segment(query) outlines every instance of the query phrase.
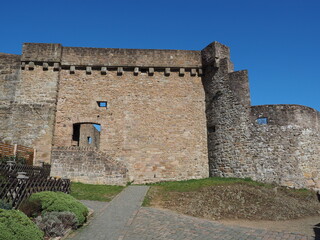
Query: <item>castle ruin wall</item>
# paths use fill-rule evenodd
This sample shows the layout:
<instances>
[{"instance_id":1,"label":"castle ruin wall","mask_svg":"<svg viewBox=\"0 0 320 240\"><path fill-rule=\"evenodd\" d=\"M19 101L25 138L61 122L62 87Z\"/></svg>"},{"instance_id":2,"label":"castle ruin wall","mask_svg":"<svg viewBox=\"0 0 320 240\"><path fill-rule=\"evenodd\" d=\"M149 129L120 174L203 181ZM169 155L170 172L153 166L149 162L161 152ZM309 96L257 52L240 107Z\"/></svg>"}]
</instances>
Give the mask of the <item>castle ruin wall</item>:
<instances>
[{"instance_id":1,"label":"castle ruin wall","mask_svg":"<svg viewBox=\"0 0 320 240\"><path fill-rule=\"evenodd\" d=\"M248 76L247 70L234 71L229 48L217 42L213 42L201 51L126 49L64 47L60 44L24 43L22 56L0 53L0 140L37 148L37 163L43 161L52 163L52 172L55 176L69 177L77 181L100 183L121 184L128 181L139 183L200 178L211 176L238 177L247 177L266 182L273 182L292 187L304 187L320 189L319 174L319 145L319 112L307 107L296 105L279 105L251 106ZM101 131L95 130L93 124L101 125ZM76 138L75 129L78 124L80 132ZM93 143L87 142L92 135ZM103 174L98 168L105 169Z\"/></svg>"},{"instance_id":2,"label":"castle ruin wall","mask_svg":"<svg viewBox=\"0 0 320 240\"><path fill-rule=\"evenodd\" d=\"M320 157L319 112L311 108L299 105L264 105L262 106L253 106L251 109L251 136L252 142L250 147L255 169L253 178L260 181L273 182L283 185L298 188L308 187L309 188L320 189ZM265 118L267 121L263 124L259 123L260 118Z\"/></svg>"},{"instance_id":3,"label":"castle ruin wall","mask_svg":"<svg viewBox=\"0 0 320 240\"><path fill-rule=\"evenodd\" d=\"M161 66L163 56L174 59L182 53L178 51L164 52L159 56L151 49L148 55L129 55L122 56L122 62L116 62L116 66L128 65L133 57L139 62L138 72L134 72L135 64L130 67L125 66L120 73L117 67L108 67L107 72L102 72L100 67L89 68L76 65L72 70L71 66L62 66L60 73L59 91L54 139L54 146L72 146L73 124L83 122L101 124L100 141L100 151L105 152L114 159L126 165L129 171L129 179L137 183L167 180L179 180L208 177L208 167L206 129L205 102L204 92L198 70L194 73L190 65L181 65L181 68L172 68L166 70L167 65ZM192 60L196 54L192 51L180 51L185 54L183 62L176 62L175 65L188 64L187 55ZM101 101L107 102L107 107L99 107L97 103ZM96 63L92 58L91 63L95 65L102 64L99 59ZM156 59L152 62L148 62L155 53ZM75 58L80 59L83 54ZM84 50L80 49L80 54ZM64 49L62 59L65 53Z\"/></svg>"},{"instance_id":4,"label":"castle ruin wall","mask_svg":"<svg viewBox=\"0 0 320 240\"><path fill-rule=\"evenodd\" d=\"M124 185L126 185L128 181L127 173L128 171L124 165L112 160L109 156L99 151L95 148L87 147L53 147L52 152L51 175L56 176L65 176L75 182L80 182L92 184Z\"/></svg>"},{"instance_id":5,"label":"castle ruin wall","mask_svg":"<svg viewBox=\"0 0 320 240\"><path fill-rule=\"evenodd\" d=\"M14 129L11 122L12 118L12 105L15 99L16 89L19 82L20 72L20 61L21 55L6 54L0 53L0 131L1 133L0 140L8 143L12 143L13 137L13 131Z\"/></svg>"},{"instance_id":6,"label":"castle ruin wall","mask_svg":"<svg viewBox=\"0 0 320 240\"><path fill-rule=\"evenodd\" d=\"M232 62L231 64L228 48L220 43L215 42L208 46L202 51L205 74L203 78L203 83L206 94L206 106L208 137L208 144L210 176L235 177L246 177L250 175L252 171L252 161L249 155L247 146L249 143L250 132L248 127L250 106L250 98L247 71L242 71L234 72Z\"/></svg>"}]
</instances>

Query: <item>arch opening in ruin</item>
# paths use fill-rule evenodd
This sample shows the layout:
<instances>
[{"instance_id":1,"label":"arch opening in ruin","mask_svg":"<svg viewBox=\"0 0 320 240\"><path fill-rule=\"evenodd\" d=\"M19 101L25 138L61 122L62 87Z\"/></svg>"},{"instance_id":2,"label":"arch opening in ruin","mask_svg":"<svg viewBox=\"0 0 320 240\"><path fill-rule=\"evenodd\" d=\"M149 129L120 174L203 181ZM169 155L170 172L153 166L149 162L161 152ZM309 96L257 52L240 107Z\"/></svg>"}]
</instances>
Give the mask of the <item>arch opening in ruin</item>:
<instances>
[{"instance_id":1,"label":"arch opening in ruin","mask_svg":"<svg viewBox=\"0 0 320 240\"><path fill-rule=\"evenodd\" d=\"M72 144L73 146L88 147L94 147L98 149L99 149L100 141L100 137L101 125L97 123L79 122L81 123L74 123L73 125Z\"/></svg>"}]
</instances>

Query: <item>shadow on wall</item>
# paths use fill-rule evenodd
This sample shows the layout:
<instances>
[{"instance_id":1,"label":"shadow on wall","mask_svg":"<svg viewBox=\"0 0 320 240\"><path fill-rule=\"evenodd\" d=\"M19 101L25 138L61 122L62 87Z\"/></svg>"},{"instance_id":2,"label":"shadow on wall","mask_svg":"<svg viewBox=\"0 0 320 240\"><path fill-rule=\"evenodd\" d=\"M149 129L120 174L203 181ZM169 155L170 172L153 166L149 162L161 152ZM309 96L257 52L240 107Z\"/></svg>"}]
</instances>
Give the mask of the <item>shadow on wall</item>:
<instances>
[{"instance_id":1,"label":"shadow on wall","mask_svg":"<svg viewBox=\"0 0 320 240\"><path fill-rule=\"evenodd\" d=\"M315 234L315 240L320 240L320 223L319 223L315 225L313 229Z\"/></svg>"},{"instance_id":2,"label":"shadow on wall","mask_svg":"<svg viewBox=\"0 0 320 240\"><path fill-rule=\"evenodd\" d=\"M94 147L98 149L100 144L100 139L101 125L97 123L89 123L85 122L87 123L77 123L73 124L73 125L72 146L89 147Z\"/></svg>"}]
</instances>

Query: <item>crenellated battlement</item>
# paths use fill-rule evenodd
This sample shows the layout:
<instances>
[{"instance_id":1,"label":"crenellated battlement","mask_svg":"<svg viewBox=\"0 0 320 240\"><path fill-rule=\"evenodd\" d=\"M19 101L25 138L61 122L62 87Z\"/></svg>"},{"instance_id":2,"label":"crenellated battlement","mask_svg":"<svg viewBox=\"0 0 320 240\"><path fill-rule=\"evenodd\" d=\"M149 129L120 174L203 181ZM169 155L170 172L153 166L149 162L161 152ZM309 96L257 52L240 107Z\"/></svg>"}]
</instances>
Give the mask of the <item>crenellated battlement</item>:
<instances>
[{"instance_id":1,"label":"crenellated battlement","mask_svg":"<svg viewBox=\"0 0 320 240\"><path fill-rule=\"evenodd\" d=\"M73 74L77 71L85 71L89 76L93 71L97 71L101 73L101 75L107 75L111 71L116 71L118 76L120 76L125 72L129 72L136 76L142 73L146 73L150 76L153 76L155 72L162 72L165 76L169 76L171 73L175 73L182 78L186 74L190 74L191 77L198 76L203 76L203 69L200 67L196 68L174 67L161 67L145 66L141 67L135 66L131 67L125 66L119 66L115 65L111 66L87 66L65 65L60 65L60 63L46 62L29 62L25 61L21 63L21 69L30 71L34 70L35 66L42 68L43 71L60 71L65 70L72 74Z\"/></svg>"}]
</instances>

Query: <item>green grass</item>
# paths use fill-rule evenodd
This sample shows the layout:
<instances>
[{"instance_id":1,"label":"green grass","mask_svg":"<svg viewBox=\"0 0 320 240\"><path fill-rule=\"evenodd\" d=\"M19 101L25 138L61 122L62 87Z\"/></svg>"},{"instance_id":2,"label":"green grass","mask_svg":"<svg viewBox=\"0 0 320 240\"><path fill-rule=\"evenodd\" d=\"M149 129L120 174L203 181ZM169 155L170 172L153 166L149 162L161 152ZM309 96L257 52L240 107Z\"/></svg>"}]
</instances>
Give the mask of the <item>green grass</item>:
<instances>
[{"instance_id":1,"label":"green grass","mask_svg":"<svg viewBox=\"0 0 320 240\"><path fill-rule=\"evenodd\" d=\"M169 192L195 192L207 187L218 185L222 185L245 184L257 187L257 188L269 188L278 189L279 191L286 192L287 194L297 198L305 199L307 197L313 197L313 192L309 190L305 189L293 189L279 186L279 185L270 184L253 181L252 179L248 178L240 179L242 178L232 178L214 177L210 177L210 178L179 181L172 181L149 184L150 188L143 202L142 206L151 206L151 202L153 201L153 197L157 196L164 199L168 196Z\"/></svg>"},{"instance_id":2,"label":"green grass","mask_svg":"<svg viewBox=\"0 0 320 240\"><path fill-rule=\"evenodd\" d=\"M249 178L242 179L236 178L235 178L210 177L212 178L198 179L189 180L181 181L172 181L150 184L150 186L159 186L161 187L163 191L187 192L191 191L195 191L207 186L226 184L245 183L256 186L273 187L271 184L266 184L254 181Z\"/></svg>"},{"instance_id":3,"label":"green grass","mask_svg":"<svg viewBox=\"0 0 320 240\"><path fill-rule=\"evenodd\" d=\"M148 207L151 206L151 199L149 195L147 194L149 193L147 193L142 203L143 208L144 207Z\"/></svg>"},{"instance_id":4,"label":"green grass","mask_svg":"<svg viewBox=\"0 0 320 240\"><path fill-rule=\"evenodd\" d=\"M85 200L106 201L111 201L114 196L121 192L124 188L123 186L100 185L76 183L72 182L71 185L71 195L77 199L80 200Z\"/></svg>"}]
</instances>

